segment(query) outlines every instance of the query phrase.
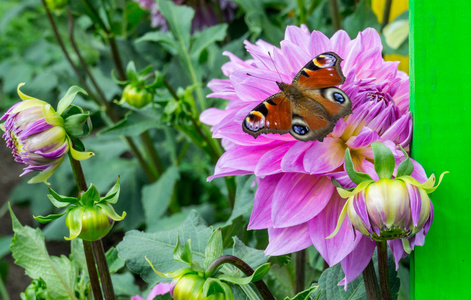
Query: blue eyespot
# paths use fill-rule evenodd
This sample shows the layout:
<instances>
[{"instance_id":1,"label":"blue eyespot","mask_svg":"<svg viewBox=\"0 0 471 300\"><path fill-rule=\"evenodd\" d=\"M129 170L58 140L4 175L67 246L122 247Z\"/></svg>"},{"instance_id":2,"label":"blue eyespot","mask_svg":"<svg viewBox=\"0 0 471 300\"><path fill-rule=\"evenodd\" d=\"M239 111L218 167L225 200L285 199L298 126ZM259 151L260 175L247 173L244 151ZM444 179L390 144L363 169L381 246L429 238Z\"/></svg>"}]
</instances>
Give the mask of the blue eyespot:
<instances>
[{"instance_id":1,"label":"blue eyespot","mask_svg":"<svg viewBox=\"0 0 471 300\"><path fill-rule=\"evenodd\" d=\"M308 133L309 132L309 128L305 126L297 125L293 125L293 127L292 128L295 133L299 135L304 135Z\"/></svg>"},{"instance_id":2,"label":"blue eyespot","mask_svg":"<svg viewBox=\"0 0 471 300\"><path fill-rule=\"evenodd\" d=\"M333 95L335 101L339 103L344 103L345 101L345 99L343 95L337 92L334 92Z\"/></svg>"}]
</instances>

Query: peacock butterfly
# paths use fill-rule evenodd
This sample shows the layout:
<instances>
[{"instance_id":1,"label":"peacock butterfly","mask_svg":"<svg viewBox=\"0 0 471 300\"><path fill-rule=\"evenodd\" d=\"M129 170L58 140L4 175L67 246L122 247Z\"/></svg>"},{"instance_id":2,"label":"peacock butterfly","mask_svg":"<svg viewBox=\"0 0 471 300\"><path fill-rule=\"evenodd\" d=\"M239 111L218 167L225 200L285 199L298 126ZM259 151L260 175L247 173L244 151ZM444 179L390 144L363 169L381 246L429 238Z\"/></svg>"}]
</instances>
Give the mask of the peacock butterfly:
<instances>
[{"instance_id":1,"label":"peacock butterfly","mask_svg":"<svg viewBox=\"0 0 471 300\"><path fill-rule=\"evenodd\" d=\"M257 138L262 133L273 133L284 134L289 132L293 137L301 141L309 141L314 140L323 141L324 137L331 132L339 119L352 113L351 108L352 104L347 94L335 86L343 83L345 79L340 66L342 60L336 53L326 52L317 56L306 64L297 74L291 84L276 82L281 92L271 96L255 107L245 118L242 125L243 131Z\"/></svg>"}]
</instances>

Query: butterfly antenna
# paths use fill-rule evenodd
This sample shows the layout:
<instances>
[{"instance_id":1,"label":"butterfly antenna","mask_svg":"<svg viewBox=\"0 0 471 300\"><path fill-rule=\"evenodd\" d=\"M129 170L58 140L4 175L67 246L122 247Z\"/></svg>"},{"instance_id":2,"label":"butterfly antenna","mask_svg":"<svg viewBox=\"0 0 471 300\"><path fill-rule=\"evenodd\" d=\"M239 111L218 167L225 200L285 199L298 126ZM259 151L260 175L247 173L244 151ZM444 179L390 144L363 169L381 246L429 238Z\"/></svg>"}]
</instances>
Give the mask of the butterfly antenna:
<instances>
[{"instance_id":1,"label":"butterfly antenna","mask_svg":"<svg viewBox=\"0 0 471 300\"><path fill-rule=\"evenodd\" d=\"M282 77L281 79L281 75L279 71L280 70L278 70L274 60L270 52L268 50L268 54L273 64L276 71L279 76L280 80L280 82L283 82Z\"/></svg>"},{"instance_id":2,"label":"butterfly antenna","mask_svg":"<svg viewBox=\"0 0 471 300\"><path fill-rule=\"evenodd\" d=\"M274 82L274 80L261 77L248 73L245 74L248 76L249 76L259 79L268 81L273 82Z\"/></svg>"}]
</instances>

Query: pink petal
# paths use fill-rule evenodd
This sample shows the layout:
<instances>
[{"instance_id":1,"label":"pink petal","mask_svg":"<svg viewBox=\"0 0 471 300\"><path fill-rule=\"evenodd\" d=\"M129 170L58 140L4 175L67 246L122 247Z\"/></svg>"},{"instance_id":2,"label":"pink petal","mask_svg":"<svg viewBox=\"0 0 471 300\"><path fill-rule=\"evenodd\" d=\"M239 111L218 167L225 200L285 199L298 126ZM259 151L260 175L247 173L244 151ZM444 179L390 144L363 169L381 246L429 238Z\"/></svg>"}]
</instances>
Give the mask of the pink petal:
<instances>
[{"instance_id":1,"label":"pink petal","mask_svg":"<svg viewBox=\"0 0 471 300\"><path fill-rule=\"evenodd\" d=\"M311 220L309 222L309 231L312 243L327 263L331 266L336 264L346 257L357 245L360 239L358 236L355 240L355 232L351 229L351 225L348 219L344 221L337 235L330 239L326 239L335 229L342 209L346 201L339 196L337 192L334 192L329 202L323 211Z\"/></svg>"},{"instance_id":2,"label":"pink petal","mask_svg":"<svg viewBox=\"0 0 471 300\"><path fill-rule=\"evenodd\" d=\"M404 250L403 246L402 241L401 239L394 239L396 240L392 240L388 241L388 244L391 249L392 252L394 257L396 269L397 270L399 266L399 262L401 258L403 258L407 256L407 254Z\"/></svg>"},{"instance_id":3,"label":"pink petal","mask_svg":"<svg viewBox=\"0 0 471 300\"><path fill-rule=\"evenodd\" d=\"M259 160L255 168L254 173L257 176L264 176L273 174L281 172L281 162L287 151L291 148L294 143L287 142L289 143L280 144L280 146L274 148L266 152Z\"/></svg>"},{"instance_id":4,"label":"pink petal","mask_svg":"<svg viewBox=\"0 0 471 300\"><path fill-rule=\"evenodd\" d=\"M311 240L309 236L308 225L306 223L286 228L268 228L269 238L269 243L265 251L265 255L275 256L282 255L299 251L308 247L311 245Z\"/></svg>"},{"instance_id":5,"label":"pink petal","mask_svg":"<svg viewBox=\"0 0 471 300\"><path fill-rule=\"evenodd\" d=\"M311 58L313 58L320 54L324 52L331 51L331 42L322 32L318 31L313 31L310 38L310 44L309 48L311 56Z\"/></svg>"},{"instance_id":6,"label":"pink petal","mask_svg":"<svg viewBox=\"0 0 471 300\"><path fill-rule=\"evenodd\" d=\"M304 162L304 157L306 150L310 148L313 143L319 143L316 141L312 142L296 142L288 151L282 159L281 164L281 168L283 172L305 172L304 165L303 160Z\"/></svg>"},{"instance_id":7,"label":"pink petal","mask_svg":"<svg viewBox=\"0 0 471 300\"><path fill-rule=\"evenodd\" d=\"M364 236L359 233L358 232L360 241L355 249L347 256L341 261L341 265L343 270L345 274L345 278L340 281L338 285L345 285L345 290L347 290L348 283L352 281L360 275L366 267L370 261L373 255L376 246L375 242Z\"/></svg>"},{"instance_id":8,"label":"pink petal","mask_svg":"<svg viewBox=\"0 0 471 300\"><path fill-rule=\"evenodd\" d=\"M372 143L376 141L380 138L377 132L372 130L371 129L367 127L363 127L361 131L357 136L353 136L349 138L346 144L349 148L354 149L367 147L368 146Z\"/></svg>"},{"instance_id":9,"label":"pink petal","mask_svg":"<svg viewBox=\"0 0 471 300\"><path fill-rule=\"evenodd\" d=\"M271 176L267 176L260 180L260 184L257 188L254 199L254 204L248 227L248 229L252 230L259 229L263 229L273 227L271 219L271 213L272 201L274 193L273 192L274 188L278 183L282 176L282 174L276 174Z\"/></svg>"},{"instance_id":10,"label":"pink petal","mask_svg":"<svg viewBox=\"0 0 471 300\"><path fill-rule=\"evenodd\" d=\"M344 159L345 146L343 141L339 139L330 137L329 136L325 138L324 137L324 141L319 143L313 143L311 147L307 150L303 161L305 170L311 174L318 175L327 173L336 169L343 163Z\"/></svg>"},{"instance_id":11,"label":"pink petal","mask_svg":"<svg viewBox=\"0 0 471 300\"><path fill-rule=\"evenodd\" d=\"M200 121L205 124L207 124L213 126L221 122L230 112L230 111L218 109L216 108L209 108L202 112L200 116Z\"/></svg>"},{"instance_id":12,"label":"pink petal","mask_svg":"<svg viewBox=\"0 0 471 300\"><path fill-rule=\"evenodd\" d=\"M278 183L274 192L272 208L272 221L275 228L294 226L308 221L317 215L327 204L334 190L334 186L328 178L324 177L318 177L310 175L297 173L285 173Z\"/></svg>"}]
</instances>

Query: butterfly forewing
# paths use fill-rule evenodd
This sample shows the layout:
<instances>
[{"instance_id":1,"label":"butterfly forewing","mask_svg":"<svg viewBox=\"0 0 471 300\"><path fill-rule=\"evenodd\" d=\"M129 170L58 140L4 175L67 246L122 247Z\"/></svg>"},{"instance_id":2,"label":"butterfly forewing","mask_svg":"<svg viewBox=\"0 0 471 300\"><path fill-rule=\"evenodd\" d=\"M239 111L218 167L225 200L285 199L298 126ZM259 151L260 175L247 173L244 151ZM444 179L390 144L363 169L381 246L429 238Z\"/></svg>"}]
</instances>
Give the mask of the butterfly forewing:
<instances>
[{"instance_id":1,"label":"butterfly forewing","mask_svg":"<svg viewBox=\"0 0 471 300\"><path fill-rule=\"evenodd\" d=\"M336 54L332 52L327 52L317 56L306 64L294 78L293 83L305 89L318 89L342 84L346 80L341 70L340 65L342 59Z\"/></svg>"},{"instance_id":2,"label":"butterfly forewing","mask_svg":"<svg viewBox=\"0 0 471 300\"><path fill-rule=\"evenodd\" d=\"M254 108L246 117L243 122L243 130L255 137L263 133L279 133L281 134L289 132L291 125L291 119L292 109L290 101L285 97L283 93L278 93L268 98Z\"/></svg>"}]
</instances>

